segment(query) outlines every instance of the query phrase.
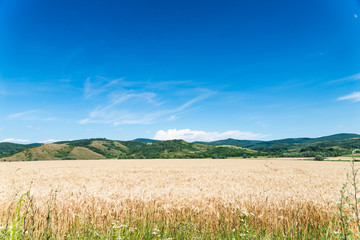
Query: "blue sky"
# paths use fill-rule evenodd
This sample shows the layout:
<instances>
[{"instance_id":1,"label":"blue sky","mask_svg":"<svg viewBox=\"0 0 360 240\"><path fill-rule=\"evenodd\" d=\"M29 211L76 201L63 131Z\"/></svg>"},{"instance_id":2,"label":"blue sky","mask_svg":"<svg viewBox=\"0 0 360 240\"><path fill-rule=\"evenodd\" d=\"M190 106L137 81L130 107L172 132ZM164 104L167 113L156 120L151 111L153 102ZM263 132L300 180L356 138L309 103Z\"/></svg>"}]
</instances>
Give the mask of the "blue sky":
<instances>
[{"instance_id":1,"label":"blue sky","mask_svg":"<svg viewBox=\"0 0 360 240\"><path fill-rule=\"evenodd\" d=\"M356 0L314 0L292 1L283 0L191 1L144 0L90 1L0 0L0 141L24 142L48 142L60 140L100 137L123 140L129 140L140 137L163 139L181 138L190 141L228 138L269 140L290 137L315 137L343 132L360 133L360 2Z\"/></svg>"}]
</instances>

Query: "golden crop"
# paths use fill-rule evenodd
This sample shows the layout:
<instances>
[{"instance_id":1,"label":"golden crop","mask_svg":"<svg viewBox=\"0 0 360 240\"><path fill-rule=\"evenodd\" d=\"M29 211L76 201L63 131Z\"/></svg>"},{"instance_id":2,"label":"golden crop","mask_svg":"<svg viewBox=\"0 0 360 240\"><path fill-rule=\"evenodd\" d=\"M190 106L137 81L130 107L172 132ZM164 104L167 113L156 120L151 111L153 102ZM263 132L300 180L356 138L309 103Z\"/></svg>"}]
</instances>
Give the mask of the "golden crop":
<instances>
[{"instance_id":1,"label":"golden crop","mask_svg":"<svg viewBox=\"0 0 360 240\"><path fill-rule=\"evenodd\" d=\"M336 202L339 198L339 190L346 179L346 169L349 163L302 161L273 159L269 160L217 159L196 159L192 160L178 159L164 159L160 160L114 160L11 162L0 163L0 226L6 222L6 212L17 193L24 193L31 188L31 194L38 211L34 216L39 225L45 221L50 191L56 191L56 205L52 206L56 210L58 226L65 229L73 224L76 218L87 219L97 225L110 224L115 221L145 219L151 214L153 221L159 220L174 223L188 219L200 225L211 226L215 231L219 226L219 220L229 228L236 228L240 222L239 214L252 214L252 225L276 229L288 225L329 224L330 219L337 207Z\"/></svg>"}]
</instances>

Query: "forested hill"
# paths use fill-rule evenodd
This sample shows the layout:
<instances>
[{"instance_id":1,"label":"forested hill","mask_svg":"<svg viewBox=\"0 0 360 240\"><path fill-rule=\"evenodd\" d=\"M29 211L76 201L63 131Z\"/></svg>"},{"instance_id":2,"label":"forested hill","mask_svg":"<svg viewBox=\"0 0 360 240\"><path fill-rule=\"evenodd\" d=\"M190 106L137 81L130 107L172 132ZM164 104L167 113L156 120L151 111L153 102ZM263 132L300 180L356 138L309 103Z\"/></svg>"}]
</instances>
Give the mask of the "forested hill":
<instances>
[{"instance_id":1,"label":"forested hill","mask_svg":"<svg viewBox=\"0 0 360 240\"><path fill-rule=\"evenodd\" d=\"M231 139L209 142L196 142L196 143L215 146L224 145L232 145L250 149L266 153L269 155L277 156L310 157L319 154L326 156L338 156L348 154L350 153L352 149L360 149L360 134L342 133L333 135L315 138L290 138L277 140L267 141L240 140Z\"/></svg>"},{"instance_id":2,"label":"forested hill","mask_svg":"<svg viewBox=\"0 0 360 240\"><path fill-rule=\"evenodd\" d=\"M158 141L150 139L136 139L132 141L122 141L110 140L102 138L94 139L86 139L71 141L65 141L49 144L38 145L40 144L25 145L10 143L0 143L0 161L46 160L51 160L92 159L142 159L165 158L218 158L241 157L256 157L260 156L279 157L313 157L317 155L321 155L325 157L330 157L341 156L350 154L353 149L360 149L360 135L354 134L337 134L329 136L316 138L292 138L269 141L245 140L228 139L219 141L209 142L197 142L191 143L181 140Z\"/></svg>"},{"instance_id":3,"label":"forested hill","mask_svg":"<svg viewBox=\"0 0 360 240\"><path fill-rule=\"evenodd\" d=\"M130 141L118 141L103 139L82 139L84 140L67 141L50 144L46 144L32 148L26 149L11 156L2 157L0 161L47 160L53 160L92 159L144 159L167 158L223 158L245 156L245 157L258 156L258 152L253 150L246 149L236 146L212 146L201 144L189 143L182 140L158 141L150 143L146 142Z\"/></svg>"},{"instance_id":4,"label":"forested hill","mask_svg":"<svg viewBox=\"0 0 360 240\"><path fill-rule=\"evenodd\" d=\"M337 134L328 136L314 138L288 138L284 139L267 141L253 140L239 140L230 138L228 139L216 141L208 142L193 142L196 143L211 145L233 145L250 148L262 146L271 146L281 144L291 145L298 146L304 144L315 143L335 141L338 141L350 139L360 139L360 135L356 134L346 133Z\"/></svg>"},{"instance_id":5,"label":"forested hill","mask_svg":"<svg viewBox=\"0 0 360 240\"><path fill-rule=\"evenodd\" d=\"M5 142L0 142L0 155L1 157L6 156L10 156L16 153L25 149L31 148L34 147L41 145L39 144L20 144Z\"/></svg>"}]
</instances>

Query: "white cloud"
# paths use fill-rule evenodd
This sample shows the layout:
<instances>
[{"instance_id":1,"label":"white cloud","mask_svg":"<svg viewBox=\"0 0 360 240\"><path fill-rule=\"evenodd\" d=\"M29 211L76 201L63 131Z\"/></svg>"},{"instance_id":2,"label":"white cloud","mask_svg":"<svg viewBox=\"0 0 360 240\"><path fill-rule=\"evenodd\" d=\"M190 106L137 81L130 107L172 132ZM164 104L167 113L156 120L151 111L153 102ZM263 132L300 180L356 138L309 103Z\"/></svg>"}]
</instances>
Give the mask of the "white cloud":
<instances>
[{"instance_id":1,"label":"white cloud","mask_svg":"<svg viewBox=\"0 0 360 240\"><path fill-rule=\"evenodd\" d=\"M40 115L42 110L40 109L35 109L33 110L32 110L21 112L10 114L7 118L7 120L12 120L17 119L22 120L41 121L56 121L57 119L58 118L44 117L38 116Z\"/></svg>"},{"instance_id":2,"label":"white cloud","mask_svg":"<svg viewBox=\"0 0 360 240\"><path fill-rule=\"evenodd\" d=\"M41 127L27 126L28 128L32 129L37 130L37 131L41 129Z\"/></svg>"},{"instance_id":3,"label":"white cloud","mask_svg":"<svg viewBox=\"0 0 360 240\"><path fill-rule=\"evenodd\" d=\"M87 119L83 119L79 121L80 124L84 124L88 123L90 119L86 118Z\"/></svg>"},{"instance_id":4,"label":"white cloud","mask_svg":"<svg viewBox=\"0 0 360 240\"><path fill-rule=\"evenodd\" d=\"M356 14L353 15L355 16L353 17L358 18L358 15Z\"/></svg>"},{"instance_id":5,"label":"white cloud","mask_svg":"<svg viewBox=\"0 0 360 240\"><path fill-rule=\"evenodd\" d=\"M93 81L90 77L86 79L84 85L84 98L86 99L102 94L102 93L107 91L110 89L114 88L114 85L118 84L122 79L118 79L112 80L110 81L100 77L96 77Z\"/></svg>"},{"instance_id":6,"label":"white cloud","mask_svg":"<svg viewBox=\"0 0 360 240\"><path fill-rule=\"evenodd\" d=\"M354 92L348 95L342 96L344 97L339 97L338 100L349 100L353 102L359 102L360 100L360 92Z\"/></svg>"},{"instance_id":7,"label":"white cloud","mask_svg":"<svg viewBox=\"0 0 360 240\"><path fill-rule=\"evenodd\" d=\"M346 77L334 80L333 80L327 83L332 83L345 82L343 81L347 82L358 81L360 80L360 73L359 73Z\"/></svg>"},{"instance_id":8,"label":"white cloud","mask_svg":"<svg viewBox=\"0 0 360 240\"><path fill-rule=\"evenodd\" d=\"M58 142L62 140L52 139L49 139L41 141L38 143L49 143Z\"/></svg>"},{"instance_id":9,"label":"white cloud","mask_svg":"<svg viewBox=\"0 0 360 240\"><path fill-rule=\"evenodd\" d=\"M8 139L4 139L0 141L1 142L6 142L21 143L28 143L31 141L29 140L21 139L7 138Z\"/></svg>"},{"instance_id":10,"label":"white cloud","mask_svg":"<svg viewBox=\"0 0 360 240\"><path fill-rule=\"evenodd\" d=\"M91 111L87 117L78 121L79 124L98 123L107 124L111 124L115 126L122 125L150 124L160 119L171 121L178 119L180 115L193 110L195 105L217 93L207 89L200 88L186 89L186 91L178 91L172 93L170 99L168 96L168 91L153 92L149 85L143 86L127 82L122 79L109 80L101 77L87 78L84 84L84 98L88 101L94 101L96 107ZM163 82L164 88L181 83Z\"/></svg>"},{"instance_id":11,"label":"white cloud","mask_svg":"<svg viewBox=\"0 0 360 240\"><path fill-rule=\"evenodd\" d=\"M149 124L151 123L151 119L143 118L144 119L132 120L127 120L126 119L124 120L116 121L112 124L115 126L122 125L126 125L143 124Z\"/></svg>"},{"instance_id":12,"label":"white cloud","mask_svg":"<svg viewBox=\"0 0 360 240\"><path fill-rule=\"evenodd\" d=\"M97 118L106 119L113 118L117 116L123 116L123 113L119 113L118 109L120 108L119 105L124 102L131 99L136 99L142 103L153 103L156 96L156 94L154 93L147 92L139 93L135 93L132 91L128 91L126 92L117 94L113 93L109 94L110 101L109 101L108 105L104 106L99 106L94 110L90 113L90 117L93 118Z\"/></svg>"},{"instance_id":13,"label":"white cloud","mask_svg":"<svg viewBox=\"0 0 360 240\"><path fill-rule=\"evenodd\" d=\"M30 111L21 112L12 114L8 116L8 119L13 119L18 118L29 115L33 113L39 111L37 110L28 110Z\"/></svg>"},{"instance_id":14,"label":"white cloud","mask_svg":"<svg viewBox=\"0 0 360 240\"><path fill-rule=\"evenodd\" d=\"M182 139L186 141L213 141L231 138L238 139L247 139L245 140L257 139L265 137L265 135L248 132L242 132L237 130L233 130L222 132L214 132L196 131L188 129L184 129L178 130L174 129L170 129L166 131L160 130L155 134L154 139L159 140L163 140Z\"/></svg>"},{"instance_id":15,"label":"white cloud","mask_svg":"<svg viewBox=\"0 0 360 240\"><path fill-rule=\"evenodd\" d=\"M174 115L172 115L169 117L168 118L169 121L173 121L178 119L178 117Z\"/></svg>"}]
</instances>

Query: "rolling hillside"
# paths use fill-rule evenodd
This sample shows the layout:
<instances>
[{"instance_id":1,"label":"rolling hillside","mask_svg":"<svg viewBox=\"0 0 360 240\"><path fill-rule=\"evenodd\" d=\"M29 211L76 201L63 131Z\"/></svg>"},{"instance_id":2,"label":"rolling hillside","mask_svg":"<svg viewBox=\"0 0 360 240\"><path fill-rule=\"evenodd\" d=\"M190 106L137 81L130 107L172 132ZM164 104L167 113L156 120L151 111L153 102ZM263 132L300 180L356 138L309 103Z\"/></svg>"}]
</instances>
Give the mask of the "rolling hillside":
<instances>
[{"instance_id":1,"label":"rolling hillside","mask_svg":"<svg viewBox=\"0 0 360 240\"><path fill-rule=\"evenodd\" d=\"M10 156L16 153L26 149L35 147L40 145L42 144L20 144L5 142L0 142L0 158L3 157Z\"/></svg>"},{"instance_id":2,"label":"rolling hillside","mask_svg":"<svg viewBox=\"0 0 360 240\"><path fill-rule=\"evenodd\" d=\"M80 140L52 143L54 144L46 144L21 151L11 156L1 158L0 161L25 161L48 160L62 160L85 159L129 159L174 158L221 158L241 156L257 156L257 151L245 149L237 146L211 146L200 144L189 143L181 140L161 141L152 142L118 141L103 139L85 139Z\"/></svg>"},{"instance_id":3,"label":"rolling hillside","mask_svg":"<svg viewBox=\"0 0 360 240\"><path fill-rule=\"evenodd\" d=\"M360 148L360 135L356 134L343 133L317 138L291 138L268 141L263 141L241 140L231 139L209 142L199 142L197 143L215 146L226 145L232 145L246 148L265 153L270 156L289 157L312 157L316 155L331 156L339 156L349 154L351 150Z\"/></svg>"},{"instance_id":4,"label":"rolling hillside","mask_svg":"<svg viewBox=\"0 0 360 240\"><path fill-rule=\"evenodd\" d=\"M330 136L317 138L292 138L269 141L239 140L233 139L229 139L211 142L197 142L191 143L181 140L159 141L148 139L136 139L132 141L118 141L101 138L93 139L86 139L71 141L64 141L51 144L37 145L39 144L27 145L4 143L0 144L0 150L2 146L7 151L0 155L0 161L23 161L46 160L100 159L143 159L166 158L217 158L240 157L255 157L259 156L280 157L313 157L317 155L321 155L325 157L335 157L350 154L353 149L360 149L360 135L354 134L338 134Z\"/></svg>"}]
</instances>

